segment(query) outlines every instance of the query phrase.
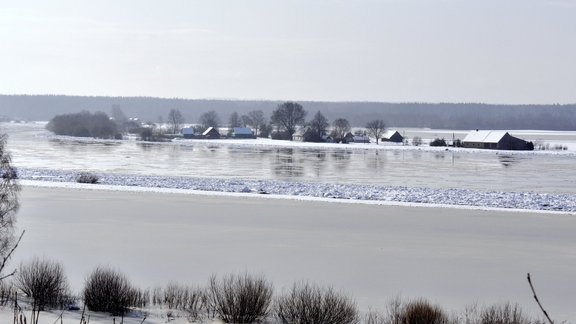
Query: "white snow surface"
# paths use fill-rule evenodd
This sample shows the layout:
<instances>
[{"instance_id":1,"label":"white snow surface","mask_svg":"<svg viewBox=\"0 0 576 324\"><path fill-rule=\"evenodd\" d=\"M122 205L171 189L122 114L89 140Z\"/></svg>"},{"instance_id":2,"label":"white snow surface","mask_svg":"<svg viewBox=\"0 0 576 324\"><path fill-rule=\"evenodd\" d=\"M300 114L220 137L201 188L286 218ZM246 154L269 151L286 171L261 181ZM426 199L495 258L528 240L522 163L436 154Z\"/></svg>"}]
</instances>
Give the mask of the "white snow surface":
<instances>
[{"instance_id":1,"label":"white snow surface","mask_svg":"<svg viewBox=\"0 0 576 324\"><path fill-rule=\"evenodd\" d=\"M523 210L576 214L576 195L529 192L480 191L467 189L415 188L400 186L385 186L354 184L338 184L284 181L185 177L151 176L108 174L97 174L100 178L98 184L90 185L81 185L76 183L76 178L79 172L58 170L21 168L18 174L24 185L39 186L54 186L112 190L139 190L169 192L184 192L216 194L241 194L259 197L269 195L274 198L307 199L317 199L344 202L357 202L402 205L433 206L467 208Z\"/></svg>"}]
</instances>

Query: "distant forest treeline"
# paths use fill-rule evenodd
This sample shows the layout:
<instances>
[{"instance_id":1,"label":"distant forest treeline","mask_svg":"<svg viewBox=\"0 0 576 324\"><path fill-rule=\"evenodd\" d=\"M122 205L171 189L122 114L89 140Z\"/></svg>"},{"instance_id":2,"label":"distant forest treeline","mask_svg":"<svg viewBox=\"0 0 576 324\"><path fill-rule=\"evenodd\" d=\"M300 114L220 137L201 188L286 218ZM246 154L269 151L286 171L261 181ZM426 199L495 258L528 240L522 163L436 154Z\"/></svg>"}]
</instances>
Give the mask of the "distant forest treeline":
<instances>
[{"instance_id":1,"label":"distant forest treeline","mask_svg":"<svg viewBox=\"0 0 576 324\"><path fill-rule=\"evenodd\" d=\"M364 127L369 120L383 119L388 127L419 127L441 129L505 129L576 130L576 104L564 105L496 105L472 103L388 103L366 102L316 102L298 101L308 113L308 119L320 110L331 122L337 118L345 118L354 126ZM146 97L95 97L48 95L0 95L0 116L29 121L48 121L58 114L73 113L85 110L92 112L100 111L110 114L113 105L118 105L128 117L136 117L145 122L153 122L166 121L170 109L180 109L187 124L196 123L201 114L213 110L217 112L223 120L228 120L228 116L233 112L245 114L253 110L262 110L269 117L272 110L283 101L247 100L211 100L169 99Z\"/></svg>"}]
</instances>

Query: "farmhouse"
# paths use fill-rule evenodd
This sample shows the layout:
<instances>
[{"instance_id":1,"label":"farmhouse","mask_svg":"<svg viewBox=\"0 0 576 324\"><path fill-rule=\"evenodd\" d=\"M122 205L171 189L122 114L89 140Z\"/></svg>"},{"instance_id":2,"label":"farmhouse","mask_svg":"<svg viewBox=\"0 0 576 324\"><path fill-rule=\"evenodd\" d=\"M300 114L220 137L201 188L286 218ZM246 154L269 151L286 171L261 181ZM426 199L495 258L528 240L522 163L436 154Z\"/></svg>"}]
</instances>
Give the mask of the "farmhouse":
<instances>
[{"instance_id":1,"label":"farmhouse","mask_svg":"<svg viewBox=\"0 0 576 324\"><path fill-rule=\"evenodd\" d=\"M195 138L195 134L194 129L193 127L185 127L187 128L182 128L181 132L183 136L183 138L190 139Z\"/></svg>"},{"instance_id":2,"label":"farmhouse","mask_svg":"<svg viewBox=\"0 0 576 324\"><path fill-rule=\"evenodd\" d=\"M512 136L506 131L484 131L477 130L469 132L462 142L462 146L468 148L490 149L507 150L529 150L533 149L529 142L516 137Z\"/></svg>"},{"instance_id":3,"label":"farmhouse","mask_svg":"<svg viewBox=\"0 0 576 324\"><path fill-rule=\"evenodd\" d=\"M209 127L202 135L203 138L210 139L220 139L220 134L217 129L213 127Z\"/></svg>"},{"instance_id":4,"label":"farmhouse","mask_svg":"<svg viewBox=\"0 0 576 324\"><path fill-rule=\"evenodd\" d=\"M252 131L250 128L240 127L234 127L232 133L232 137L235 138L254 138L254 136Z\"/></svg>"},{"instance_id":5,"label":"farmhouse","mask_svg":"<svg viewBox=\"0 0 576 324\"><path fill-rule=\"evenodd\" d=\"M404 139L403 137L398 131L394 130L387 130L383 135L381 139L383 142L387 142L402 143Z\"/></svg>"},{"instance_id":6,"label":"farmhouse","mask_svg":"<svg viewBox=\"0 0 576 324\"><path fill-rule=\"evenodd\" d=\"M345 142L348 143L370 143L370 140L368 136L364 135L355 135L350 132L348 132L344 137Z\"/></svg>"}]
</instances>

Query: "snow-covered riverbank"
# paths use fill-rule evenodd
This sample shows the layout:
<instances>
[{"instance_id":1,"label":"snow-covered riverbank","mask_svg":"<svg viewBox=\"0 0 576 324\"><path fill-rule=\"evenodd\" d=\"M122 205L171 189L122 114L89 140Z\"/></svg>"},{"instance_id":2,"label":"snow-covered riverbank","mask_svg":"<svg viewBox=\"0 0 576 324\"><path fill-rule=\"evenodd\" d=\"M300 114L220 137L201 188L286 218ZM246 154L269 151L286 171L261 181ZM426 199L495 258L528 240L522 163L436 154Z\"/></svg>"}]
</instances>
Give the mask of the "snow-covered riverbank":
<instances>
[{"instance_id":1,"label":"snow-covered riverbank","mask_svg":"<svg viewBox=\"0 0 576 324\"><path fill-rule=\"evenodd\" d=\"M107 174L98 174L100 180L98 185L77 185L76 180L77 172L71 171L19 168L19 176L25 185L51 185L67 187L73 186L87 188L97 188L109 190L133 190L138 187L148 191L191 191L216 194L242 194L250 196L272 195L278 198L301 199L315 199L357 202L405 205L436 206L489 209L493 208L572 213L576 213L576 195L562 194L551 194L532 192L513 192L481 191L465 189L418 188L396 186L385 186L350 184L337 184L267 180L258 180L154 176Z\"/></svg>"}]
</instances>

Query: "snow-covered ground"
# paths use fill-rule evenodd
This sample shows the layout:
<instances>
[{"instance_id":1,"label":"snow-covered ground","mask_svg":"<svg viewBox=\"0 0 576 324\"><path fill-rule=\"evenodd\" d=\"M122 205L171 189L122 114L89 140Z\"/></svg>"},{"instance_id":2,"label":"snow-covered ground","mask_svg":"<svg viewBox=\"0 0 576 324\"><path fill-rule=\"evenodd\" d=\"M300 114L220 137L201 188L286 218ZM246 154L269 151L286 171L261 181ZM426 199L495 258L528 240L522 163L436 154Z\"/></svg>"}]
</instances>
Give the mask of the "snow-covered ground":
<instances>
[{"instance_id":1,"label":"snow-covered ground","mask_svg":"<svg viewBox=\"0 0 576 324\"><path fill-rule=\"evenodd\" d=\"M19 169L19 176L25 185L85 188L96 188L110 190L139 190L173 192L190 191L194 193L225 194L242 194L258 197L270 195L276 198L303 199L319 199L343 202L358 202L384 204L435 206L470 208L493 208L576 213L576 195L564 194L552 194L533 192L513 192L479 191L463 189L412 188L408 187L343 184L315 183L266 180L220 179L208 178L170 177L106 174L99 175L100 179L99 184L80 185L75 182L78 172L40 169Z\"/></svg>"}]
</instances>

